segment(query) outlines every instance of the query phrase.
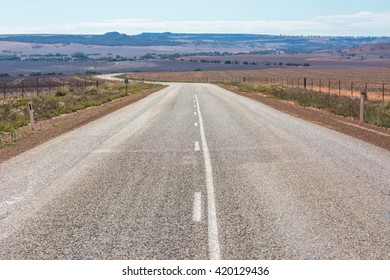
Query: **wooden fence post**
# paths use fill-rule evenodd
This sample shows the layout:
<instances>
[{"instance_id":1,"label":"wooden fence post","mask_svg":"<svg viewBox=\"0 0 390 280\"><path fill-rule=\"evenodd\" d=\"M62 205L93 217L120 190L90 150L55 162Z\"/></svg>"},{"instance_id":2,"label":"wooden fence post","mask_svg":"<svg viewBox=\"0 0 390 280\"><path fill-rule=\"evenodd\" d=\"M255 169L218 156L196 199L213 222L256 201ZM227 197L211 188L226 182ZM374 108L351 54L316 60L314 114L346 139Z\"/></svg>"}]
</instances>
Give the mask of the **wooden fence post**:
<instances>
[{"instance_id":1,"label":"wooden fence post","mask_svg":"<svg viewBox=\"0 0 390 280\"><path fill-rule=\"evenodd\" d=\"M341 94L341 80L339 80L339 97Z\"/></svg>"},{"instance_id":2,"label":"wooden fence post","mask_svg":"<svg viewBox=\"0 0 390 280\"><path fill-rule=\"evenodd\" d=\"M4 100L5 98L6 100L6 85L4 82L3 87Z\"/></svg>"},{"instance_id":3,"label":"wooden fence post","mask_svg":"<svg viewBox=\"0 0 390 280\"><path fill-rule=\"evenodd\" d=\"M352 83L351 81L351 97L353 97L354 85L353 81Z\"/></svg>"},{"instance_id":4,"label":"wooden fence post","mask_svg":"<svg viewBox=\"0 0 390 280\"><path fill-rule=\"evenodd\" d=\"M386 101L385 100L385 83L383 83L382 86L382 102Z\"/></svg>"}]
</instances>

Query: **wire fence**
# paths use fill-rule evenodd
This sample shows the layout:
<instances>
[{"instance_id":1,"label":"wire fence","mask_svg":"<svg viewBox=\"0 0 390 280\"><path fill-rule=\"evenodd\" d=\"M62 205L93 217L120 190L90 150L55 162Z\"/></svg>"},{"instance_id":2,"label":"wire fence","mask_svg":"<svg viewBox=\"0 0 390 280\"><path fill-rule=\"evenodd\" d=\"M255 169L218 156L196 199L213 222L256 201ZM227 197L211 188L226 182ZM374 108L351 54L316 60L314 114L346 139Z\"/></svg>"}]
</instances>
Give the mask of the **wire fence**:
<instances>
[{"instance_id":1,"label":"wire fence","mask_svg":"<svg viewBox=\"0 0 390 280\"><path fill-rule=\"evenodd\" d=\"M221 82L228 83L239 82L273 84L279 84L286 87L324 93L355 97L359 97L363 91L367 96L369 100L386 101L390 100L390 83L386 83L340 80L315 78L276 76L272 77L250 76L245 77L239 76L229 76L228 72L225 76L215 76L209 75L205 76L177 75L167 73L156 76L153 76L152 80L164 82L183 82L206 83L217 83ZM151 79L146 76L141 80L146 79L146 80ZM133 79L137 79L137 77L132 77Z\"/></svg>"},{"instance_id":2,"label":"wire fence","mask_svg":"<svg viewBox=\"0 0 390 280\"><path fill-rule=\"evenodd\" d=\"M266 78L256 78L257 82L268 83L274 83L281 84L289 88L295 88L330 94L333 94L354 97L359 97L362 92L367 94L368 99L373 100L378 100L383 101L390 100L390 84L386 83L365 82L324 79L300 78Z\"/></svg>"},{"instance_id":3,"label":"wire fence","mask_svg":"<svg viewBox=\"0 0 390 280\"><path fill-rule=\"evenodd\" d=\"M201 82L208 83L229 82L227 83L238 82L274 84L279 84L286 87L313 91L318 92L354 97L359 97L363 91L366 93L369 100L386 101L390 100L390 83L385 83L323 79L288 77L262 77L258 76L242 77L217 77L219 76L192 77L188 75L179 77L166 75L155 77L152 80L159 81L194 82L197 83ZM89 87L99 87L99 80L88 77L76 79L62 79L40 78L33 80L29 79L23 80L24 79L9 81L0 78L0 95L3 99L20 97L24 98L32 96L38 96L51 93L59 90L64 87L68 87L72 91L78 92L86 89Z\"/></svg>"},{"instance_id":4,"label":"wire fence","mask_svg":"<svg viewBox=\"0 0 390 280\"><path fill-rule=\"evenodd\" d=\"M388 83L367 82L324 79L303 78L289 77L243 77L240 79L233 79L232 82L245 82L254 83L275 84L279 84L286 87L291 88L307 90L324 93L331 94L354 97L360 97L361 93L366 93L369 100L384 101L390 100L390 84ZM209 78L207 82L220 82L224 80L219 79Z\"/></svg>"},{"instance_id":5,"label":"wire fence","mask_svg":"<svg viewBox=\"0 0 390 280\"><path fill-rule=\"evenodd\" d=\"M76 80L46 79L42 78L34 81L28 80L24 81L22 80L18 80L10 82L0 80L0 95L2 99L17 98L25 98L33 96L39 96L52 93L57 91L64 87L68 87L72 91L78 92L82 90L85 90L89 87L99 87L99 80L87 78Z\"/></svg>"}]
</instances>

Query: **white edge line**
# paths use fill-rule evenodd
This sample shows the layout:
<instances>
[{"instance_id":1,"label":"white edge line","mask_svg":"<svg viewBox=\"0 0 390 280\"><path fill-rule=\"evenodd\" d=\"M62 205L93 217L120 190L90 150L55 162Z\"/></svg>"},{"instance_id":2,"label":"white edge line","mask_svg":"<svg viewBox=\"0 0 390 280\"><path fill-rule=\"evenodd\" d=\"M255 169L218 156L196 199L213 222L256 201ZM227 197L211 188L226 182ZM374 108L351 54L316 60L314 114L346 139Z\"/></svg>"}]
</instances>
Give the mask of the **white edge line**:
<instances>
[{"instance_id":1,"label":"white edge line","mask_svg":"<svg viewBox=\"0 0 390 280\"><path fill-rule=\"evenodd\" d=\"M199 123L203 153L205 165L206 180L207 192L208 226L209 250L210 260L220 260L220 248L218 234L218 228L216 210L215 197L214 190L213 175L210 155L205 135L204 127L198 98L195 93L195 99L196 99L198 115L199 119Z\"/></svg>"}]
</instances>

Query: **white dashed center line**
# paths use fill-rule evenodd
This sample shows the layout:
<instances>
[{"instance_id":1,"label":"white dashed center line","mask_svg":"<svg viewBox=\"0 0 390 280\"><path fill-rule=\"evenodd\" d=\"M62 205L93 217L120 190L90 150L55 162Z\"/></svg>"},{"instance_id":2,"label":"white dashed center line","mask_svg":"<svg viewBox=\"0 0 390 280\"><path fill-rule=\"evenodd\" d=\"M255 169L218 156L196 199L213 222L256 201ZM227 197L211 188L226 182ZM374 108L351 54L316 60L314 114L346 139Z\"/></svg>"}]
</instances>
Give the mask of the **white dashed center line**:
<instances>
[{"instance_id":1,"label":"white dashed center line","mask_svg":"<svg viewBox=\"0 0 390 280\"><path fill-rule=\"evenodd\" d=\"M201 220L201 192L196 192L194 195L193 213L193 221L196 222L200 222Z\"/></svg>"},{"instance_id":2,"label":"white dashed center line","mask_svg":"<svg viewBox=\"0 0 390 280\"><path fill-rule=\"evenodd\" d=\"M195 151L200 151L200 146L199 141L195 141Z\"/></svg>"}]
</instances>

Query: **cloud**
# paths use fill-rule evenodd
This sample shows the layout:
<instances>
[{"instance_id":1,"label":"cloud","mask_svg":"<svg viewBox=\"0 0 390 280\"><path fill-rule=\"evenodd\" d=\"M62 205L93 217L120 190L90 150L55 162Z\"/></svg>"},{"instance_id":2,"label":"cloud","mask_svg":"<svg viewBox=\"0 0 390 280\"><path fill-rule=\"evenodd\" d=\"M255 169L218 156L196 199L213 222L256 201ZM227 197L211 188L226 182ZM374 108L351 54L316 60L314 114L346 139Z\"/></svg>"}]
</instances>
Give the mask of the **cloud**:
<instances>
[{"instance_id":1,"label":"cloud","mask_svg":"<svg viewBox=\"0 0 390 280\"><path fill-rule=\"evenodd\" d=\"M350 33L353 35L363 35L386 36L390 36L390 13L375 13L364 11L358 13L349 15L343 15L323 16L315 18L311 21L323 24L329 31L333 32L346 33Z\"/></svg>"},{"instance_id":2,"label":"cloud","mask_svg":"<svg viewBox=\"0 0 390 280\"><path fill-rule=\"evenodd\" d=\"M52 24L52 25L7 29L4 26L0 28L0 33L4 34L37 33L43 33L92 34L100 34L111 31L116 31L128 34L138 34L144 32L165 32L167 31L181 33L243 33L266 34L307 35L340 35L363 36L390 36L390 13L375 13L364 11L355 14L323 16L305 20L270 20L248 21L162 21L146 19L120 19L60 25Z\"/></svg>"}]
</instances>

